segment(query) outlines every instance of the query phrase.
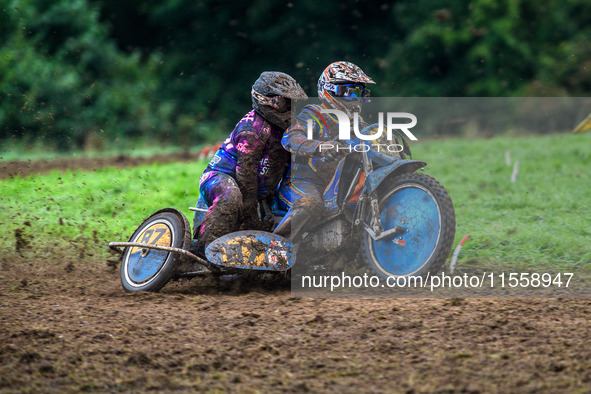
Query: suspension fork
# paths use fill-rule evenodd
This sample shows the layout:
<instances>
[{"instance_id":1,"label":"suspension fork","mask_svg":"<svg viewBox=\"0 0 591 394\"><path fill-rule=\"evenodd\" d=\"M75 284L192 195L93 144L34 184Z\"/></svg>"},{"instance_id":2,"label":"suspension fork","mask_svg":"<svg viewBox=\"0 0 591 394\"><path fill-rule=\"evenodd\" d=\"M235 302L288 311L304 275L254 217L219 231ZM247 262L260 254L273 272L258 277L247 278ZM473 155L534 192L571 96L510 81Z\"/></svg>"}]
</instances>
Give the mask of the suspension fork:
<instances>
[{"instance_id":1,"label":"suspension fork","mask_svg":"<svg viewBox=\"0 0 591 394\"><path fill-rule=\"evenodd\" d=\"M360 216L355 220L355 224L359 224L363 219L368 205L370 210L371 217L369 227L364 222L364 226L374 238L378 236L384 231L381 222L378 199L375 197L374 192L365 196L360 196L360 204L362 204L360 211ZM362 155L362 167L365 174L365 179L367 180L369 176L373 171L373 166L370 158L367 152L363 150Z\"/></svg>"}]
</instances>

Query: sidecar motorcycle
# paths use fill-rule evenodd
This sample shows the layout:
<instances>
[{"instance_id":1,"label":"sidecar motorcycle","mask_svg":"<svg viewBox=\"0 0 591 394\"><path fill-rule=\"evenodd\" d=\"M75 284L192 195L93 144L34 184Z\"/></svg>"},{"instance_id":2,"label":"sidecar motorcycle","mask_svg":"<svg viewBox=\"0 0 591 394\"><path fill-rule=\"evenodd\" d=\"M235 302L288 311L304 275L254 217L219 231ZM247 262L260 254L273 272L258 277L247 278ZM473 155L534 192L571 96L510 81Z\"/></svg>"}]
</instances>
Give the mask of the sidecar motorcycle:
<instances>
[{"instance_id":1,"label":"sidecar motorcycle","mask_svg":"<svg viewBox=\"0 0 591 394\"><path fill-rule=\"evenodd\" d=\"M372 150L349 153L339 164L334 176L324 191L325 213L298 234L292 233L290 239L268 232L258 231L240 231L218 238L206 248L205 259L190 252L193 232L185 215L177 209L167 208L158 211L146 219L131 236L128 242L111 242L108 246L120 253L122 286L127 291L158 291L171 280L206 275L222 275L250 272L265 272L288 273L297 260L295 250L316 250L324 252L335 252L355 242L363 263L379 277L435 274L443 267L450 253L455 233L455 214L452 201L445 189L434 178L417 171L426 166L425 162L412 159L410 149L403 135L398 136L402 150L393 154L387 151ZM260 216L278 222L287 212L277 198L271 205L261 203ZM201 196L196 203L193 228L200 226L208 207ZM372 133L369 129L379 127L375 124L364 129L361 133Z\"/></svg>"}]
</instances>

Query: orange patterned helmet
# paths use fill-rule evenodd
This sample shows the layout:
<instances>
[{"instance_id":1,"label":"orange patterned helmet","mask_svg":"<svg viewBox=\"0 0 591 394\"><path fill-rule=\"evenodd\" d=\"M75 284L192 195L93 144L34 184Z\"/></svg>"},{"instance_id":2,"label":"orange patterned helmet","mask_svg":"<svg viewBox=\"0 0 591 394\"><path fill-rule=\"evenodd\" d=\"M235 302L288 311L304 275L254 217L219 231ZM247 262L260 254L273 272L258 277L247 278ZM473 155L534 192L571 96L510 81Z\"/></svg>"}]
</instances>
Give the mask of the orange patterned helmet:
<instances>
[{"instance_id":1,"label":"orange patterned helmet","mask_svg":"<svg viewBox=\"0 0 591 394\"><path fill-rule=\"evenodd\" d=\"M367 99L370 95L370 90L366 88L366 84L376 83L362 71L360 67L352 63L343 61L339 61L331 64L327 67L321 75L318 81L318 96L332 107L342 109L350 115L353 112L359 112L361 102Z\"/></svg>"}]
</instances>

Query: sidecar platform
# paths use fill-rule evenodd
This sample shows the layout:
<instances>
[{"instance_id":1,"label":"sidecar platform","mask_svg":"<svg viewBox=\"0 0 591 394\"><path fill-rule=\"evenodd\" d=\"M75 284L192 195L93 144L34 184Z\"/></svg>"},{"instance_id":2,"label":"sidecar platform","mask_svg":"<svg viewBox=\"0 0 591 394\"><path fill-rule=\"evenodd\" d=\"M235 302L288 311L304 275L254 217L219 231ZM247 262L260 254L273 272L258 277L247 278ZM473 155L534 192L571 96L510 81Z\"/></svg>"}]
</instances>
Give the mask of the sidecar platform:
<instances>
[{"instance_id":1,"label":"sidecar platform","mask_svg":"<svg viewBox=\"0 0 591 394\"><path fill-rule=\"evenodd\" d=\"M261 231L248 230L231 233L221 237L210 243L206 249L206 256L209 262L221 267L233 268L250 270L273 271L286 271L291 268L292 254L292 247L291 243L288 239L272 233Z\"/></svg>"}]
</instances>

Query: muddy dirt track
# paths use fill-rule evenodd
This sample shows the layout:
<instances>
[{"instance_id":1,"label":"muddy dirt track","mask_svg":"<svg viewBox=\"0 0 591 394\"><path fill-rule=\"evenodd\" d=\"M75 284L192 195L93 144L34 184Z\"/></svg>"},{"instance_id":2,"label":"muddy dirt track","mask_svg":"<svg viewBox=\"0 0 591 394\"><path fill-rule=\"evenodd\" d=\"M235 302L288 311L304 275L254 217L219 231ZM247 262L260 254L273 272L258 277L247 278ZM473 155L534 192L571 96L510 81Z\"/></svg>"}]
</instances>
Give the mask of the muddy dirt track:
<instances>
[{"instance_id":1,"label":"muddy dirt track","mask_svg":"<svg viewBox=\"0 0 591 394\"><path fill-rule=\"evenodd\" d=\"M0 264L0 392L141 392L145 391L332 392L589 392L591 388L591 328L589 315L591 300L555 299L520 300L454 299L404 299L382 300L311 299L292 298L286 282L274 280L229 281L218 285L203 279L171 283L159 294L126 294L121 289L117 270L102 262L63 261L52 262L3 257Z\"/></svg>"},{"instance_id":2,"label":"muddy dirt track","mask_svg":"<svg viewBox=\"0 0 591 394\"><path fill-rule=\"evenodd\" d=\"M292 298L287 281L277 280L228 281L217 284L204 278L172 283L157 294L125 294L120 285L118 269L98 260L63 258L53 260L0 256L0 392L224 392L518 392L591 392L591 299L411 299L365 300ZM89 170L102 164L81 165ZM26 166L18 171L26 174Z\"/></svg>"},{"instance_id":3,"label":"muddy dirt track","mask_svg":"<svg viewBox=\"0 0 591 394\"><path fill-rule=\"evenodd\" d=\"M23 176L46 173L55 170L71 170L76 169L93 170L109 166L121 168L156 163L165 163L179 161L193 162L198 159L199 154L194 152L185 151L174 153L150 156L148 157L134 157L126 155L122 155L110 157L92 158L69 158L49 160L21 161L0 161L0 179L11 178L17 176Z\"/></svg>"}]
</instances>

